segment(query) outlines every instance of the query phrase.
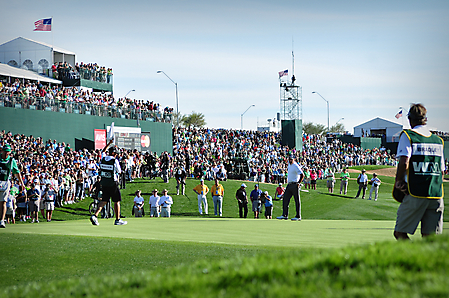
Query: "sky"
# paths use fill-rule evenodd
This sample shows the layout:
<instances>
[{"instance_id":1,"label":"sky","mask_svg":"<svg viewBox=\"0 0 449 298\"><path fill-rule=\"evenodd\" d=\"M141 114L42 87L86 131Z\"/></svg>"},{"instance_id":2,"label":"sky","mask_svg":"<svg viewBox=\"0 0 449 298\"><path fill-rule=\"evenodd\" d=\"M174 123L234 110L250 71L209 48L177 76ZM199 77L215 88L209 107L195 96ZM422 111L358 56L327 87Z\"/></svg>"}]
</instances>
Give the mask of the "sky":
<instances>
[{"instance_id":1,"label":"sky","mask_svg":"<svg viewBox=\"0 0 449 298\"><path fill-rule=\"evenodd\" d=\"M302 87L302 121L327 125L328 117L326 99L329 103L329 121L331 126L338 122L344 124L346 130L353 134L353 127L377 117L408 126L408 119L394 117L401 107L407 111L411 103L421 102L428 109L428 128L449 132L448 114L449 110L449 0L414 1L381 0L375 1L305 1L301 0L265 1L232 0L228 1L114 1L43 1L14 0L3 3L0 12L0 44L20 36L51 44L76 53L77 62L94 63L114 69L114 97L122 97L132 90L128 97L158 102L163 106L176 107L175 85L158 70L164 71L178 86L179 110L180 114L204 113L207 127L240 129L243 112L243 128L254 130L267 124L267 119L273 119L280 110L280 93L278 72L287 69L292 74L292 50L294 54L294 71L297 85ZM34 32L34 21L53 17L53 32ZM324 99L311 92L318 92Z\"/></svg>"}]
</instances>

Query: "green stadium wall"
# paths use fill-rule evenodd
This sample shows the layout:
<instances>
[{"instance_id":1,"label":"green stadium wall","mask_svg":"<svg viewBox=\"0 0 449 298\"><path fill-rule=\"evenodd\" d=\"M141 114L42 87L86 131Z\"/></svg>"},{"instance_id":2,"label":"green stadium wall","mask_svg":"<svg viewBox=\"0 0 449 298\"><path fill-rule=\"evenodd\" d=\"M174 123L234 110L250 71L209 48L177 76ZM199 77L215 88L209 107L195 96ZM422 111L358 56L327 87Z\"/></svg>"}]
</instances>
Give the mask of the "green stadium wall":
<instances>
[{"instance_id":1,"label":"green stadium wall","mask_svg":"<svg viewBox=\"0 0 449 298\"><path fill-rule=\"evenodd\" d=\"M14 134L23 134L27 136L32 135L36 137L42 137L44 141L50 139L71 144L71 148L75 148L75 139L80 139L84 138L89 140L94 141L94 129L106 129L113 121L115 126L128 127L137 127L137 121L118 118L104 117L80 114L65 113L36 110L19 109L0 107L0 130L10 131ZM173 153L172 140L172 125L169 123L165 123L145 121L140 121L141 132L150 132L151 147L151 151L159 154L164 151L168 151L171 155Z\"/></svg>"}]
</instances>

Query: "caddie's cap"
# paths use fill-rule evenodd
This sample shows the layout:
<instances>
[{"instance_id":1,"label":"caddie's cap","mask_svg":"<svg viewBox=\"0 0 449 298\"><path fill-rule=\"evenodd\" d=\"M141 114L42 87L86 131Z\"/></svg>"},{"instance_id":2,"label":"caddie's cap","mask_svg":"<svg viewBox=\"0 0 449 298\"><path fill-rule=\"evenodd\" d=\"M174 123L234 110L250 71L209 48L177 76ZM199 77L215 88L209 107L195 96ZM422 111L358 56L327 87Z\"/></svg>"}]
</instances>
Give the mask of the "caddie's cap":
<instances>
[{"instance_id":1,"label":"caddie's cap","mask_svg":"<svg viewBox=\"0 0 449 298\"><path fill-rule=\"evenodd\" d=\"M117 151L115 146L111 147L110 147L108 152L110 153L108 154L117 153Z\"/></svg>"},{"instance_id":2,"label":"caddie's cap","mask_svg":"<svg viewBox=\"0 0 449 298\"><path fill-rule=\"evenodd\" d=\"M3 151L7 152L11 152L11 146L9 144L5 144L2 149Z\"/></svg>"}]
</instances>

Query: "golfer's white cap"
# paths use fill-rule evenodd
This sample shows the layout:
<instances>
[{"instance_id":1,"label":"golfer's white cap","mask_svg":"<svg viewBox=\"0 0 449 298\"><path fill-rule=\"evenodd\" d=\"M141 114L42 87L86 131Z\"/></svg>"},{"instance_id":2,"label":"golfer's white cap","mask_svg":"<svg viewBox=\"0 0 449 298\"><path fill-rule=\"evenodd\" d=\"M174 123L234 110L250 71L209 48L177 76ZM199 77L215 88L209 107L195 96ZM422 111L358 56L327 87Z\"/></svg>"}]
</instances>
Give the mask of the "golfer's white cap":
<instances>
[{"instance_id":1,"label":"golfer's white cap","mask_svg":"<svg viewBox=\"0 0 449 298\"><path fill-rule=\"evenodd\" d=\"M245 187L247 187L244 183L240 186L243 187L247 188Z\"/></svg>"}]
</instances>

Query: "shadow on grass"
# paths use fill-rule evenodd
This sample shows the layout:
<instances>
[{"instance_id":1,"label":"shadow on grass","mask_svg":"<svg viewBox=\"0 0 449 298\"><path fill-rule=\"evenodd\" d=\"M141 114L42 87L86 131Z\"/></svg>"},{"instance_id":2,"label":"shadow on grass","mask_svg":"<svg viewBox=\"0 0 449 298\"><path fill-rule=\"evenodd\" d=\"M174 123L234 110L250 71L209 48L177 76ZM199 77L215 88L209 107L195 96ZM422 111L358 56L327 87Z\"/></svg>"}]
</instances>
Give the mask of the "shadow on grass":
<instances>
[{"instance_id":1,"label":"shadow on grass","mask_svg":"<svg viewBox=\"0 0 449 298\"><path fill-rule=\"evenodd\" d=\"M77 215L90 216L90 214L87 209L81 208L73 208L61 207L63 208L58 208L58 210L57 211L69 214Z\"/></svg>"},{"instance_id":2,"label":"shadow on grass","mask_svg":"<svg viewBox=\"0 0 449 298\"><path fill-rule=\"evenodd\" d=\"M330 196L343 198L348 199L354 199L353 197L345 195L330 193L321 193L319 194Z\"/></svg>"}]
</instances>

